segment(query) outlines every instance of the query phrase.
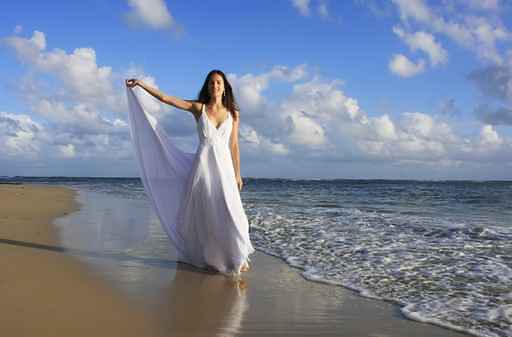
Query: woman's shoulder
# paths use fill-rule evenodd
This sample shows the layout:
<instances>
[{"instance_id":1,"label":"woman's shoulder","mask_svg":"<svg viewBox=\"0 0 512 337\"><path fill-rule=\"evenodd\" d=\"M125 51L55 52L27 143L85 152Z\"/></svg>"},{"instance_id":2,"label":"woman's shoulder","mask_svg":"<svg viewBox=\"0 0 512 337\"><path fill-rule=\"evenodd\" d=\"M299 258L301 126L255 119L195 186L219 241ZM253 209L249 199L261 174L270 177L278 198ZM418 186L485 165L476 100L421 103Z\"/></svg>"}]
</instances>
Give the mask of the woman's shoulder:
<instances>
[{"instance_id":1,"label":"woman's shoulder","mask_svg":"<svg viewBox=\"0 0 512 337\"><path fill-rule=\"evenodd\" d=\"M192 104L192 108L190 111L194 116L196 120L200 120L199 119L201 115L204 110L205 104L200 101L196 100L187 100L188 102Z\"/></svg>"}]
</instances>

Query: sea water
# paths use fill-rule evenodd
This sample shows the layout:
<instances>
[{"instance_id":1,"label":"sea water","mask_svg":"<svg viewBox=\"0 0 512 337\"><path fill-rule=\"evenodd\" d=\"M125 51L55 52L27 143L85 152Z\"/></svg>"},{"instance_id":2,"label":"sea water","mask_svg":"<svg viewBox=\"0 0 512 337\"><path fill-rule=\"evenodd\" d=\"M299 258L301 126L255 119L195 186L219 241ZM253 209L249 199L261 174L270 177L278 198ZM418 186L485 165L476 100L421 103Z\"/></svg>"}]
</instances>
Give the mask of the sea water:
<instances>
[{"instance_id":1,"label":"sea water","mask_svg":"<svg viewBox=\"0 0 512 337\"><path fill-rule=\"evenodd\" d=\"M241 196L249 219L251 239L257 249L281 258L293 267L297 267L306 279L340 285L358 291L361 295L395 302L399 304L404 315L412 319L436 324L480 336L512 336L512 181L431 181L255 179L247 178ZM67 185L80 191L115 196L151 212L140 180L131 178L33 178L13 177L5 180ZM168 242L162 229L157 227L147 233L152 248L131 253L146 255L165 255ZM113 245L109 249L114 251L126 248Z\"/></svg>"}]
</instances>

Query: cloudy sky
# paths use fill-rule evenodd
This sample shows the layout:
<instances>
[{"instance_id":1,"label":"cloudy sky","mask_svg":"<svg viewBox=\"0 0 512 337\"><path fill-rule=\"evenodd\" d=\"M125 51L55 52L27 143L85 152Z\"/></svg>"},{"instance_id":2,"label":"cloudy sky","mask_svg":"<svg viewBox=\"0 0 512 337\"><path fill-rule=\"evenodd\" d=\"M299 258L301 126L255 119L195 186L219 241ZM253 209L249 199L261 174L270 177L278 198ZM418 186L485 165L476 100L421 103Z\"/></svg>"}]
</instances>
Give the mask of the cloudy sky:
<instances>
[{"instance_id":1,"label":"cloudy sky","mask_svg":"<svg viewBox=\"0 0 512 337\"><path fill-rule=\"evenodd\" d=\"M0 175L85 176L138 176L138 171L128 130L126 100L123 80L128 77L142 78L169 94L188 99L195 99L209 69L219 68L228 74L241 109L241 170L244 177L460 179L512 179L512 2L503 0L369 0L187 1L139 0L27 1L3 2L0 9ZM182 149L193 153L198 142L193 115L146 99L147 107L160 121Z\"/></svg>"}]
</instances>

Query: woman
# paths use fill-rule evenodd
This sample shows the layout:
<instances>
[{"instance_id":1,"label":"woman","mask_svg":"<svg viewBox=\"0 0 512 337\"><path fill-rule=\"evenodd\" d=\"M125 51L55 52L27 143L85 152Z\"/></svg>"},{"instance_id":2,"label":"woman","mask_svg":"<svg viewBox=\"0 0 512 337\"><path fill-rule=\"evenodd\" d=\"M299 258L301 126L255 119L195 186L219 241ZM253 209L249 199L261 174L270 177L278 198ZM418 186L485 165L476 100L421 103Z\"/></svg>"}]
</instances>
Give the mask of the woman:
<instances>
[{"instance_id":1,"label":"woman","mask_svg":"<svg viewBox=\"0 0 512 337\"><path fill-rule=\"evenodd\" d=\"M213 70L207 75L197 100L186 100L167 95L139 80L131 79L126 81L131 132L141 170L141 177L147 194L165 230L177 249L179 260L202 268L213 269L226 274L237 274L249 270L249 255L255 252L249 237L249 226L239 193L243 184L241 180L238 140L238 131L240 115L233 95L232 88L223 72L219 70ZM199 139L199 145L195 154L187 153L179 149L154 118L146 113L132 90L138 86L162 102L192 113L195 118Z\"/></svg>"}]
</instances>

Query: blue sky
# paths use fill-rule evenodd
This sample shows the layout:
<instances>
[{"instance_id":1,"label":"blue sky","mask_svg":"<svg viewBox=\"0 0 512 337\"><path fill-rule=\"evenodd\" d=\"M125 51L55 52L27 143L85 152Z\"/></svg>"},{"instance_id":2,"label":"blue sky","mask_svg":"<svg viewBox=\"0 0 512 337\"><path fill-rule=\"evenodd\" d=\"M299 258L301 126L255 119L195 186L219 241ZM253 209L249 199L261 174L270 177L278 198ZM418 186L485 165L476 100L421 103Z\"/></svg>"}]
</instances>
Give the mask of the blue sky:
<instances>
[{"instance_id":1,"label":"blue sky","mask_svg":"<svg viewBox=\"0 0 512 337\"><path fill-rule=\"evenodd\" d=\"M512 6L501 0L400 0L380 1L372 0L191 1L133 0L121 1L86 0L69 2L20 1L2 4L0 16L0 175L127 176L138 176L129 135L123 78L134 76L144 79L169 94L187 98L195 98L207 72L215 68L225 71L235 90L241 109L241 172L246 177L456 179L512 179L512 21ZM160 105L143 96L148 108L165 126L181 148L193 152L198 142L191 114Z\"/></svg>"}]
</instances>

